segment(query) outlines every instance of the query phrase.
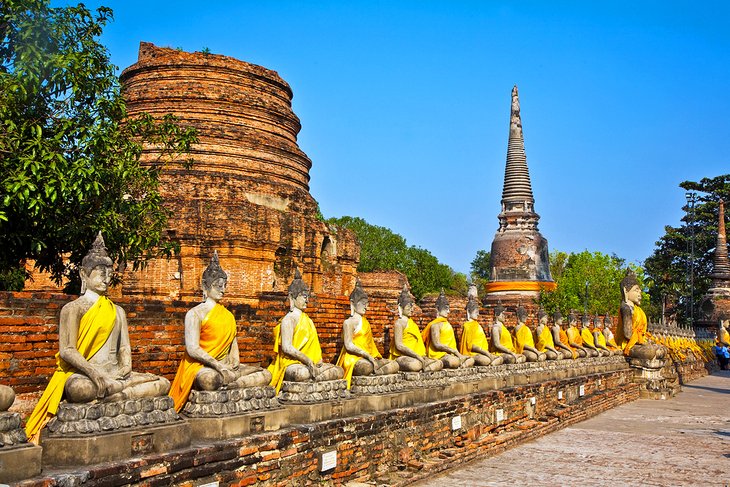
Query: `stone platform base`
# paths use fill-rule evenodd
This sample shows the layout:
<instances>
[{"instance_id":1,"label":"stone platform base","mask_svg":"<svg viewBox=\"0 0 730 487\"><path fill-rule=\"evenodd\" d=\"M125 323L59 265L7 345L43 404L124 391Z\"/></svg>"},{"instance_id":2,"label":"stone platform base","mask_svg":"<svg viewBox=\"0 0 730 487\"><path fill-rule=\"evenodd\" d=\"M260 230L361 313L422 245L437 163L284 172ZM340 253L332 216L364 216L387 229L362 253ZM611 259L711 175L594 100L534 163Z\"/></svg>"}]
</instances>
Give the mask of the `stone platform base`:
<instances>
[{"instance_id":1,"label":"stone platform base","mask_svg":"<svg viewBox=\"0 0 730 487\"><path fill-rule=\"evenodd\" d=\"M191 391L189 398L182 411L187 417L217 417L231 415L239 415L251 412L262 411L281 408L276 396L275 388L268 386L235 389L214 391Z\"/></svg>"},{"instance_id":2,"label":"stone platform base","mask_svg":"<svg viewBox=\"0 0 730 487\"><path fill-rule=\"evenodd\" d=\"M42 447L27 443L24 445L11 448L8 447L0 448L0 483L10 483L26 479L40 474L41 470Z\"/></svg>"},{"instance_id":3,"label":"stone platform base","mask_svg":"<svg viewBox=\"0 0 730 487\"><path fill-rule=\"evenodd\" d=\"M212 417L201 417L187 418L193 440L223 440L268 431L275 431L289 424L289 414L285 408L279 407L275 409L263 410L242 414Z\"/></svg>"},{"instance_id":4,"label":"stone platform base","mask_svg":"<svg viewBox=\"0 0 730 487\"><path fill-rule=\"evenodd\" d=\"M112 402L99 402L88 404L72 404L64 402L60 404L56 415L48 423L43 431L44 436L51 437L60 437L107 433L135 427L146 427L174 423L180 419L174 408L172 397L167 396L151 398L135 399Z\"/></svg>"},{"instance_id":5,"label":"stone platform base","mask_svg":"<svg viewBox=\"0 0 730 487\"><path fill-rule=\"evenodd\" d=\"M151 427L141 427L115 432L92 435L59 437L47 436L41 433L42 458L44 466L69 466L90 465L105 462L119 461L146 454L167 452L189 446L191 441L191 432L186 420L182 420L174 424Z\"/></svg>"},{"instance_id":6,"label":"stone platform base","mask_svg":"<svg viewBox=\"0 0 730 487\"><path fill-rule=\"evenodd\" d=\"M25 431L21 426L21 419L20 414L8 412L0 412L0 452L4 448L20 445L27 443L27 439Z\"/></svg>"},{"instance_id":7,"label":"stone platform base","mask_svg":"<svg viewBox=\"0 0 730 487\"><path fill-rule=\"evenodd\" d=\"M312 382L296 382L284 381L278 398L282 403L293 404L306 404L319 403L325 401L336 401L350 398L351 394L347 387L347 381L343 379L339 380Z\"/></svg>"},{"instance_id":8,"label":"stone platform base","mask_svg":"<svg viewBox=\"0 0 730 487\"><path fill-rule=\"evenodd\" d=\"M351 393L358 395L385 394L405 391L407 387L406 383L402 379L401 374L397 374L361 376L353 376L351 383Z\"/></svg>"},{"instance_id":9,"label":"stone platform base","mask_svg":"<svg viewBox=\"0 0 730 487\"><path fill-rule=\"evenodd\" d=\"M406 383L409 389L427 388L435 387L433 388L442 388L450 385L445 370L433 372L403 372L402 375L403 379Z\"/></svg>"}]
</instances>

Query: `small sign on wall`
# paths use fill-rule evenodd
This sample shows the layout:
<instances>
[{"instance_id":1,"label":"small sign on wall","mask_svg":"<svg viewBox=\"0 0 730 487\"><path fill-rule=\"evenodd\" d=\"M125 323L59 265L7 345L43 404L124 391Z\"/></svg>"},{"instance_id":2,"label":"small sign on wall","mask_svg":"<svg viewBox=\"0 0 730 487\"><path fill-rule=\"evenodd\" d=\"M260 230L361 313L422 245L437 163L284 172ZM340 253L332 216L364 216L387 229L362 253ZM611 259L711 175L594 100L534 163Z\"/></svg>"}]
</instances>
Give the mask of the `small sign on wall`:
<instances>
[{"instance_id":1,"label":"small sign on wall","mask_svg":"<svg viewBox=\"0 0 730 487\"><path fill-rule=\"evenodd\" d=\"M536 399L535 397L531 397L530 400L531 405L533 405L533 407L536 403Z\"/></svg>"},{"instance_id":2,"label":"small sign on wall","mask_svg":"<svg viewBox=\"0 0 730 487\"><path fill-rule=\"evenodd\" d=\"M458 416L453 417L451 423L451 427L452 431L460 430L462 427L462 420L460 415L456 415Z\"/></svg>"},{"instance_id":3,"label":"small sign on wall","mask_svg":"<svg viewBox=\"0 0 730 487\"><path fill-rule=\"evenodd\" d=\"M219 487L219 483L218 481L213 481L215 482L205 483L207 484L202 484L198 487Z\"/></svg>"},{"instance_id":4,"label":"small sign on wall","mask_svg":"<svg viewBox=\"0 0 730 487\"><path fill-rule=\"evenodd\" d=\"M557 396L558 400L562 400L563 398L563 391L558 391L558 395Z\"/></svg>"},{"instance_id":5,"label":"small sign on wall","mask_svg":"<svg viewBox=\"0 0 730 487\"><path fill-rule=\"evenodd\" d=\"M579 395L580 397L584 396L585 392L585 387L584 385L580 385L579 388Z\"/></svg>"},{"instance_id":6,"label":"small sign on wall","mask_svg":"<svg viewBox=\"0 0 730 487\"><path fill-rule=\"evenodd\" d=\"M499 423L503 421L504 421L504 413L503 409L497 409L496 412L496 422Z\"/></svg>"},{"instance_id":7,"label":"small sign on wall","mask_svg":"<svg viewBox=\"0 0 730 487\"><path fill-rule=\"evenodd\" d=\"M319 471L322 472L334 469L337 465L337 452L335 449L334 451L326 452L320 454L319 463Z\"/></svg>"}]
</instances>

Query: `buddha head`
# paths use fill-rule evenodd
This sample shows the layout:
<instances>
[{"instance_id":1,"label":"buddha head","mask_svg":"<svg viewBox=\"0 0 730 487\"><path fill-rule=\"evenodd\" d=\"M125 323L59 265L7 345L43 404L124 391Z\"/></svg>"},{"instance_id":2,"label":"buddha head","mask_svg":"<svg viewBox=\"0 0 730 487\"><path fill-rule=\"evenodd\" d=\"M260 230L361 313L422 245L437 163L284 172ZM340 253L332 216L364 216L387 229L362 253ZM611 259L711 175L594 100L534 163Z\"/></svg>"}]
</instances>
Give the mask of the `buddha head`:
<instances>
[{"instance_id":1,"label":"buddha head","mask_svg":"<svg viewBox=\"0 0 730 487\"><path fill-rule=\"evenodd\" d=\"M295 270L295 276L288 289L288 295L291 306L301 310L305 309L307 305L309 297L309 289L302 279L301 273L297 267Z\"/></svg>"},{"instance_id":2,"label":"buddha head","mask_svg":"<svg viewBox=\"0 0 730 487\"><path fill-rule=\"evenodd\" d=\"M568 316L568 325L569 327L573 327L577 326L577 318L574 312L572 311L571 310Z\"/></svg>"},{"instance_id":3,"label":"buddha head","mask_svg":"<svg viewBox=\"0 0 730 487\"><path fill-rule=\"evenodd\" d=\"M505 320L505 309L501 304L499 301L497 305L494 309L494 313L495 319L498 322L503 324Z\"/></svg>"},{"instance_id":4,"label":"buddha head","mask_svg":"<svg viewBox=\"0 0 730 487\"><path fill-rule=\"evenodd\" d=\"M625 277L621 280L620 286L622 297L622 302L629 303L632 305L640 305L642 296L641 288L640 288L638 280L635 273L631 269L627 269Z\"/></svg>"},{"instance_id":5,"label":"buddha head","mask_svg":"<svg viewBox=\"0 0 730 487\"><path fill-rule=\"evenodd\" d=\"M469 288L468 295L468 300L466 306L467 320L476 320L479 314L479 304L477 298L477 289L475 285L471 284Z\"/></svg>"},{"instance_id":6,"label":"buddha head","mask_svg":"<svg viewBox=\"0 0 730 487\"><path fill-rule=\"evenodd\" d=\"M611 317L607 312L606 315L604 317L603 324L604 328L610 328L612 325L612 321Z\"/></svg>"},{"instance_id":7,"label":"buddha head","mask_svg":"<svg viewBox=\"0 0 730 487\"><path fill-rule=\"evenodd\" d=\"M217 251L214 251L214 253L209 264L204 271L202 277L202 286L204 299L209 298L216 302L222 298L226 289L228 276L220 266Z\"/></svg>"},{"instance_id":8,"label":"buddha head","mask_svg":"<svg viewBox=\"0 0 730 487\"><path fill-rule=\"evenodd\" d=\"M356 278L356 283L354 288L349 297L350 301L351 308L351 312L353 315L356 313L360 315L364 315L367 310L369 302L367 293L362 288L360 280Z\"/></svg>"},{"instance_id":9,"label":"buddha head","mask_svg":"<svg viewBox=\"0 0 730 487\"><path fill-rule=\"evenodd\" d=\"M516 312L517 320L519 324L525 324L527 320L528 316L527 310L520 304L517 309Z\"/></svg>"},{"instance_id":10,"label":"buddha head","mask_svg":"<svg viewBox=\"0 0 730 487\"><path fill-rule=\"evenodd\" d=\"M96 293L100 295L106 295L111 281L113 263L107 252L101 232L99 232L90 250L83 258L79 274L82 282L81 289L82 294L88 290Z\"/></svg>"},{"instance_id":11,"label":"buddha head","mask_svg":"<svg viewBox=\"0 0 730 487\"><path fill-rule=\"evenodd\" d=\"M555 325L559 327L562 327L563 323L563 317L561 312L559 311L555 311L553 315L553 320Z\"/></svg>"},{"instance_id":12,"label":"buddha head","mask_svg":"<svg viewBox=\"0 0 730 487\"><path fill-rule=\"evenodd\" d=\"M398 307L400 316L409 317L412 315L414 305L414 301L412 297L406 284L404 285L398 299Z\"/></svg>"},{"instance_id":13,"label":"buddha head","mask_svg":"<svg viewBox=\"0 0 730 487\"><path fill-rule=\"evenodd\" d=\"M593 321L593 325L594 329L596 329L601 330L603 327L603 323L600 317L598 316L596 316Z\"/></svg>"},{"instance_id":14,"label":"buddha head","mask_svg":"<svg viewBox=\"0 0 730 487\"><path fill-rule=\"evenodd\" d=\"M537 314L538 324L543 326L547 324L548 320L548 315L542 307L538 310Z\"/></svg>"},{"instance_id":15,"label":"buddha head","mask_svg":"<svg viewBox=\"0 0 730 487\"><path fill-rule=\"evenodd\" d=\"M442 289L435 303L436 310L437 312L437 316L442 317L447 317L450 311L450 308L448 300L445 295L443 289Z\"/></svg>"},{"instance_id":16,"label":"buddha head","mask_svg":"<svg viewBox=\"0 0 730 487\"><path fill-rule=\"evenodd\" d=\"M590 316L587 314L583 314L581 320L581 329L583 328L590 329L591 321Z\"/></svg>"}]
</instances>

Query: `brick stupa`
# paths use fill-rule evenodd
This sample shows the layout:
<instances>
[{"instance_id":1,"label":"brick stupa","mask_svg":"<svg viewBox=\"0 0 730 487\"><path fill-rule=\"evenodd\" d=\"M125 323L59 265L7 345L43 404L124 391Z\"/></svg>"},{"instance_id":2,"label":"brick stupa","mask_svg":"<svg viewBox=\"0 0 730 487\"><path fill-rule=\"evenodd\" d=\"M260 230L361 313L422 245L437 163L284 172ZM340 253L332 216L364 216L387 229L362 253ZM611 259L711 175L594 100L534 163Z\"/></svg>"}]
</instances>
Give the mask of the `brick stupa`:
<instances>
[{"instance_id":1,"label":"brick stupa","mask_svg":"<svg viewBox=\"0 0 730 487\"><path fill-rule=\"evenodd\" d=\"M512 89L512 102L507 157L499 220L499 226L491 246L491 274L487 289L486 303L494 304L498 301L530 304L538 295L541 290L553 290L556 286L550 275L547 240L538 231L539 216L534 210L534 200L525 152L517 85Z\"/></svg>"},{"instance_id":2,"label":"brick stupa","mask_svg":"<svg viewBox=\"0 0 730 487\"><path fill-rule=\"evenodd\" d=\"M710 276L712 284L710 288L702 300L701 308L704 314L703 320L698 324L708 326L715 326L722 315L730 319L730 260L728 256L728 252L724 208L724 203L721 198L719 202L718 219L718 231L715 249L713 259L713 270Z\"/></svg>"},{"instance_id":3,"label":"brick stupa","mask_svg":"<svg viewBox=\"0 0 730 487\"><path fill-rule=\"evenodd\" d=\"M225 56L199 52L190 53L141 42L138 62L123 71L121 81L130 117L145 112L157 117L173 112L184 125L196 127L200 138L190 154L194 162L191 170L170 166L162 170L160 186L165 205L172 213L169 223L169 234L180 244L181 254L170 260L154 260L145 270L125 274L122 294L178 298L201 295L200 277L215 249L229 274L227 294L228 298L254 298L263 292L285 291L297 265L314 292L336 295L347 294L353 285L360 250L353 233L347 230L334 231L317 218L317 203L309 191L311 161L296 143L301 123L291 108L292 89L275 71ZM148 161L157 157L153 147L142 156Z\"/></svg>"}]
</instances>

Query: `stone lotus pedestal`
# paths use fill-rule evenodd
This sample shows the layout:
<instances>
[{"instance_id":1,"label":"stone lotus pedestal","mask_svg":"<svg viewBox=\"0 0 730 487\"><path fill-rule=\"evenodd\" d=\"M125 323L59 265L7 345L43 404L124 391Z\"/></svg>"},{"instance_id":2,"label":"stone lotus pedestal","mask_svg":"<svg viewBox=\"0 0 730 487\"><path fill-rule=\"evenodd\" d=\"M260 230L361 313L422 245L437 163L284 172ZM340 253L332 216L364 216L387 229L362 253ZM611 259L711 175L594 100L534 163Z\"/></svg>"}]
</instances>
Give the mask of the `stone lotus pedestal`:
<instances>
[{"instance_id":1,"label":"stone lotus pedestal","mask_svg":"<svg viewBox=\"0 0 730 487\"><path fill-rule=\"evenodd\" d=\"M667 399L676 395L681 389L676 378L670 377L665 377L662 371L667 361L661 359L654 359L650 360L631 358L629 364L634 373L633 381L641 385L640 397L648 399Z\"/></svg>"},{"instance_id":2,"label":"stone lotus pedestal","mask_svg":"<svg viewBox=\"0 0 730 487\"><path fill-rule=\"evenodd\" d=\"M268 386L214 391L192 391L181 413L188 419L193 439L219 440L231 438L264 431L274 431L288 424L286 411L277 400L275 388Z\"/></svg>"},{"instance_id":3,"label":"stone lotus pedestal","mask_svg":"<svg viewBox=\"0 0 730 487\"><path fill-rule=\"evenodd\" d=\"M336 380L313 382L296 382L284 381L282 385L278 399L287 408L290 424L299 424L352 416L361 412L361 408L358 402L352 400L353 396L347 388L347 381L343 379Z\"/></svg>"},{"instance_id":4,"label":"stone lotus pedestal","mask_svg":"<svg viewBox=\"0 0 730 487\"><path fill-rule=\"evenodd\" d=\"M41 464L42 448L27 442L27 438L21 423L21 419L18 413L7 412L0 412L0 483L9 483L29 478L40 474Z\"/></svg>"},{"instance_id":5,"label":"stone lotus pedestal","mask_svg":"<svg viewBox=\"0 0 730 487\"><path fill-rule=\"evenodd\" d=\"M191 435L187 422L178 415L174 409L172 400L168 395L163 397L136 399L113 402L99 402L88 404L71 404L62 402L56 414L41 432L41 445L43 449L43 465L65 466L86 465L119 460L147 453L168 451L189 446Z\"/></svg>"},{"instance_id":6,"label":"stone lotus pedestal","mask_svg":"<svg viewBox=\"0 0 730 487\"><path fill-rule=\"evenodd\" d=\"M407 385L398 372L394 374L380 375L357 376L353 375L351 382L351 386L350 391L354 394L359 396L363 395L382 394L388 394L401 392L407 389Z\"/></svg>"}]
</instances>

